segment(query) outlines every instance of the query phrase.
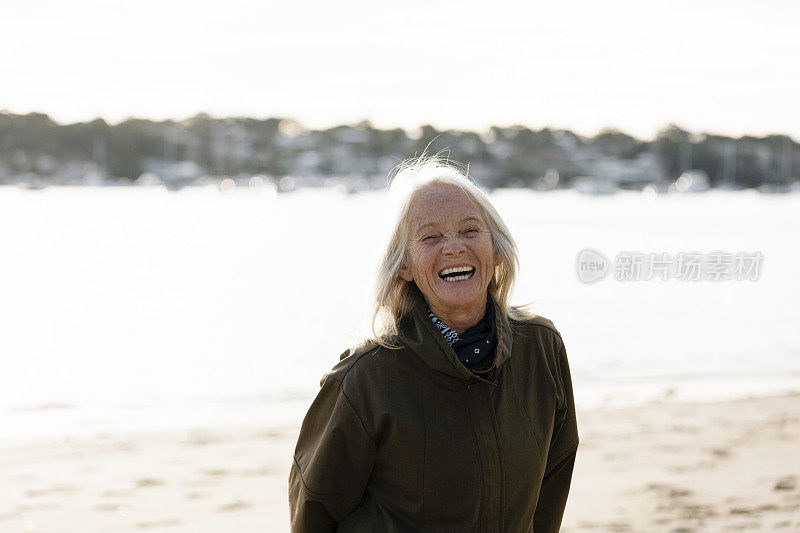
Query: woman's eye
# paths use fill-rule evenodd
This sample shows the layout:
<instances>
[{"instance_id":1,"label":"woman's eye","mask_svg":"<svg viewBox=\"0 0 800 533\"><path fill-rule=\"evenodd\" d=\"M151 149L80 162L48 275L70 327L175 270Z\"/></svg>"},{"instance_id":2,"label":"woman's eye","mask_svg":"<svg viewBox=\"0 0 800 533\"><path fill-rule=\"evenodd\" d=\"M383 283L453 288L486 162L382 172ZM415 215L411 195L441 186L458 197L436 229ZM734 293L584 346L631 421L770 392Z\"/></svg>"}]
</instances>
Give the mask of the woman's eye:
<instances>
[{"instance_id":1,"label":"woman's eye","mask_svg":"<svg viewBox=\"0 0 800 533\"><path fill-rule=\"evenodd\" d=\"M474 228L472 228L464 231L464 234L468 236L473 236L477 234L478 232L478 230Z\"/></svg>"},{"instance_id":2,"label":"woman's eye","mask_svg":"<svg viewBox=\"0 0 800 533\"><path fill-rule=\"evenodd\" d=\"M429 242L434 240L438 238L438 235L428 235L422 238L424 239L421 239L425 242Z\"/></svg>"}]
</instances>

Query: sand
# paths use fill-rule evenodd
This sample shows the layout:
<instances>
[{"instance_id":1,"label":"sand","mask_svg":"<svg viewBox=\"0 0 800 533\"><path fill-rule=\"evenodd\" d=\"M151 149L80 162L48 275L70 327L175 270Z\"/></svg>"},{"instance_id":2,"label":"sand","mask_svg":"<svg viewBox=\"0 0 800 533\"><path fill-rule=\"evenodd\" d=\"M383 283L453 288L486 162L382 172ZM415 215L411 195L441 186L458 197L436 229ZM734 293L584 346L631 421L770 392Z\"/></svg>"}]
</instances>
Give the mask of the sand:
<instances>
[{"instance_id":1,"label":"sand","mask_svg":"<svg viewBox=\"0 0 800 533\"><path fill-rule=\"evenodd\" d=\"M654 404L638 408L578 410L581 443L562 531L800 531L800 394L702 404ZM298 426L259 429L206 428L188 431L103 435L0 445L0 532L115 532L138 531L191 532L279 532L288 530L287 475Z\"/></svg>"},{"instance_id":2,"label":"sand","mask_svg":"<svg viewBox=\"0 0 800 533\"><path fill-rule=\"evenodd\" d=\"M673 405L651 405L641 408L602 410L579 413L581 441L569 499L562 527L562 531L650 531L688 532L741 531L800 531L800 394L716 403Z\"/></svg>"}]
</instances>

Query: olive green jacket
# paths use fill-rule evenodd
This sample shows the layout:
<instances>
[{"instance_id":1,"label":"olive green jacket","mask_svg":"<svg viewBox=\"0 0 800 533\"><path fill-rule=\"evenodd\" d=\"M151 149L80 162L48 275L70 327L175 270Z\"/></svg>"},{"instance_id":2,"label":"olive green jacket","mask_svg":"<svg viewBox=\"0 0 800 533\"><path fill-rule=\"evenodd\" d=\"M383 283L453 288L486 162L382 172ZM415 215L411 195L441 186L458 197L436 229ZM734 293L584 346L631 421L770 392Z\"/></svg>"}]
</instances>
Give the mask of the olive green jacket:
<instances>
[{"instance_id":1,"label":"olive green jacket","mask_svg":"<svg viewBox=\"0 0 800 533\"><path fill-rule=\"evenodd\" d=\"M567 355L561 338L551 321L538 316L518 323L496 315L497 345L490 368L475 374L462 365L428 317L420 297L416 309L400 323L401 350L368 345L344 353L340 362L322 379L321 389L303 421L289 479L290 524L294 532L342 531L346 532L479 531L540 533L558 531L568 494L578 442L578 435Z\"/></svg>"}]
</instances>

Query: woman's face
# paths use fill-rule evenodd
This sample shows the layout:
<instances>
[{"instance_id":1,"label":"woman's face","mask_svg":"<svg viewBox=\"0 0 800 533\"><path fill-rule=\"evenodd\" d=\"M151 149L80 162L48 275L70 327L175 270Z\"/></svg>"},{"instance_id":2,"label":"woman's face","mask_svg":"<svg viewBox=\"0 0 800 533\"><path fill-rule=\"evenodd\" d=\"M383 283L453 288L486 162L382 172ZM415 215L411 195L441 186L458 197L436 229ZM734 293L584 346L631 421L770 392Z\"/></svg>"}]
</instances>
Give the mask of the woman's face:
<instances>
[{"instance_id":1,"label":"woman's face","mask_svg":"<svg viewBox=\"0 0 800 533\"><path fill-rule=\"evenodd\" d=\"M457 314L470 313L483 315L488 285L494 275L495 266L501 263L494 251L491 235L480 210L468 196L456 187L437 183L422 190L411 200L408 221L410 233L408 255L409 263L401 267L399 275L407 281L415 281L432 311L440 317Z\"/></svg>"}]
</instances>

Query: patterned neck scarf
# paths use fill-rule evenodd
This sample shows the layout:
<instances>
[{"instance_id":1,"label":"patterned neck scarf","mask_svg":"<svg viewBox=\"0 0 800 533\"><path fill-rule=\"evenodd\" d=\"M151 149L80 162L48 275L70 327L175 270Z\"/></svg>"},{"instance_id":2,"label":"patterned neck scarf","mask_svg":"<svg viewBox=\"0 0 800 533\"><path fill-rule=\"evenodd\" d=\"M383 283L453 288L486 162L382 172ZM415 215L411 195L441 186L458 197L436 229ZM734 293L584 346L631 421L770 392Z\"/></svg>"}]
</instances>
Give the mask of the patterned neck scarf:
<instances>
[{"instance_id":1,"label":"patterned neck scarf","mask_svg":"<svg viewBox=\"0 0 800 533\"><path fill-rule=\"evenodd\" d=\"M455 352L460 362L470 369L486 358L492 351L496 345L494 314L491 298L487 298L487 304L486 311L482 319L476 324L460 334L448 326L428 308L428 315L447 343Z\"/></svg>"}]
</instances>

